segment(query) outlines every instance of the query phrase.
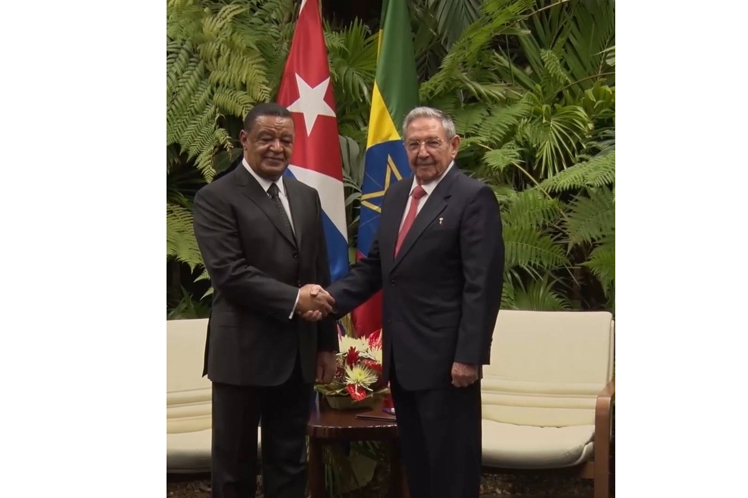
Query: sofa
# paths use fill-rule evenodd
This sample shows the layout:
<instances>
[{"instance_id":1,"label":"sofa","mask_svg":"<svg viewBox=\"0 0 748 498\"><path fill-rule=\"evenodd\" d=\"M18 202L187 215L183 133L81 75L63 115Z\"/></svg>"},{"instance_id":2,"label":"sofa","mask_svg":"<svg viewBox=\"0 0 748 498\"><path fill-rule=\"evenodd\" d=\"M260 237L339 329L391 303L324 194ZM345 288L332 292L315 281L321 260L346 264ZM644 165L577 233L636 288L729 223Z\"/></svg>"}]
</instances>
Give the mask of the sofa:
<instances>
[{"instance_id":1,"label":"sofa","mask_svg":"<svg viewBox=\"0 0 748 498\"><path fill-rule=\"evenodd\" d=\"M205 343L208 319L193 319L191 320L167 320L167 473L182 474L211 472L211 382L202 375ZM258 452L261 448L259 428L258 430Z\"/></svg>"}]
</instances>

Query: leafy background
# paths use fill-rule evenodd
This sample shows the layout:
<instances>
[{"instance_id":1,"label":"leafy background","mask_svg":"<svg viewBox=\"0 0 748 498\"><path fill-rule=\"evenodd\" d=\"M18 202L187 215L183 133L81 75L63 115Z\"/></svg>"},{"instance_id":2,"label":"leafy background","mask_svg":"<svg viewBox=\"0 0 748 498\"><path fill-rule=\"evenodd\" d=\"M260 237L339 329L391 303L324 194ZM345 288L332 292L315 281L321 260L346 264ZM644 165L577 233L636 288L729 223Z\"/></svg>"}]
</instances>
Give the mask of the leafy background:
<instances>
[{"instance_id":1,"label":"leafy background","mask_svg":"<svg viewBox=\"0 0 748 498\"><path fill-rule=\"evenodd\" d=\"M418 0L408 1L422 104L440 108L453 115L463 142L457 161L462 170L492 186L501 206L506 254L502 309L555 310L615 310L615 43L614 2L607 0ZM239 154L237 139L243 116L255 103L275 100L293 32L298 0L167 0L167 319L207 317L211 290L192 228L192 204L196 190L222 173ZM351 258L355 249L367 127L375 69L381 0L322 0L322 12L339 125ZM335 447L326 452L328 488L333 495L359 488L372 478L375 462L383 459L381 447L374 443L355 443L350 448Z\"/></svg>"},{"instance_id":2,"label":"leafy background","mask_svg":"<svg viewBox=\"0 0 748 498\"><path fill-rule=\"evenodd\" d=\"M443 109L452 115L464 140L457 161L465 172L491 185L501 205L506 249L505 287L501 305L505 309L559 310L564 309L615 310L615 56L614 3L610 1L483 0L417 0L409 3L422 103ZM293 31L297 5L295 0L169 0L167 4L167 318L206 317L210 306L210 286L192 230L191 207L196 190L222 172L239 154L237 138L243 116L254 104L275 99ZM375 69L380 2L322 2L324 26L338 115L350 243L355 248L368 116Z\"/></svg>"}]
</instances>

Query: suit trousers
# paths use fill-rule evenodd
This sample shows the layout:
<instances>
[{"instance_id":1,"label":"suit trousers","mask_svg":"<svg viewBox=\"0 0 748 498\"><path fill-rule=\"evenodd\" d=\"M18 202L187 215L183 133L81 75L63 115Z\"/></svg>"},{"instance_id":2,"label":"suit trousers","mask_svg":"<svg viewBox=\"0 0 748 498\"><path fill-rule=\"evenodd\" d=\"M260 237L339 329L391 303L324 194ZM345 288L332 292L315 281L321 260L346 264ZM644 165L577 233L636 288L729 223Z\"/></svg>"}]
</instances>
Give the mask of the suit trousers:
<instances>
[{"instance_id":1,"label":"suit trousers","mask_svg":"<svg viewBox=\"0 0 748 498\"><path fill-rule=\"evenodd\" d=\"M306 429L310 413L313 384L303 382L298 360L290 378L281 385L272 387L240 386L218 383L213 383L212 390L212 498L255 498L258 453L257 428L261 425L261 437L263 492L266 498L304 498L306 493L307 471Z\"/></svg>"},{"instance_id":2,"label":"suit trousers","mask_svg":"<svg viewBox=\"0 0 748 498\"><path fill-rule=\"evenodd\" d=\"M393 361L390 371L390 384L397 420L402 456L411 498L478 498L480 493L482 451L481 436L481 411L480 380L466 387L458 388L451 385L442 388L411 391L404 389L398 381Z\"/></svg>"}]
</instances>

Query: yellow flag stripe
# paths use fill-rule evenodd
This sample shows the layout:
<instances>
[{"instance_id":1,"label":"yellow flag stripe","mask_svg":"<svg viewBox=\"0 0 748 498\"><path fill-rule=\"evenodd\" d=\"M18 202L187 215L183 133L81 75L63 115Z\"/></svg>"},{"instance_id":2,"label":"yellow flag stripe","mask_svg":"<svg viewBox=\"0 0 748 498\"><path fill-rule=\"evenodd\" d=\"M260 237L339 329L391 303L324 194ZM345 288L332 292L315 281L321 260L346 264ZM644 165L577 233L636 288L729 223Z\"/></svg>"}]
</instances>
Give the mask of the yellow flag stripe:
<instances>
[{"instance_id":1,"label":"yellow flag stripe","mask_svg":"<svg viewBox=\"0 0 748 498\"><path fill-rule=\"evenodd\" d=\"M367 148L382 142L401 139L401 137L392 119L378 87L375 81L373 92L367 142Z\"/></svg>"}]
</instances>

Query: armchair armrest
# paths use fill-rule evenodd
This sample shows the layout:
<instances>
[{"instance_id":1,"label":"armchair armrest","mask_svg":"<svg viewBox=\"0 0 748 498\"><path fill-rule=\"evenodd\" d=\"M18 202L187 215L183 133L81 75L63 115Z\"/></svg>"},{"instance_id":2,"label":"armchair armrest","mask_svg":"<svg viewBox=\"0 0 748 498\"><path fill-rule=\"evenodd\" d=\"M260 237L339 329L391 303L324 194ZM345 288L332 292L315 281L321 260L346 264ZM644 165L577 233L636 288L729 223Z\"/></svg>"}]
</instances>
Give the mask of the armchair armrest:
<instances>
[{"instance_id":1,"label":"armchair armrest","mask_svg":"<svg viewBox=\"0 0 748 498\"><path fill-rule=\"evenodd\" d=\"M594 455L594 466L595 482L608 482L610 469L610 457L612 425L612 411L615 399L615 378L598 394L596 401L595 414Z\"/></svg>"}]
</instances>

